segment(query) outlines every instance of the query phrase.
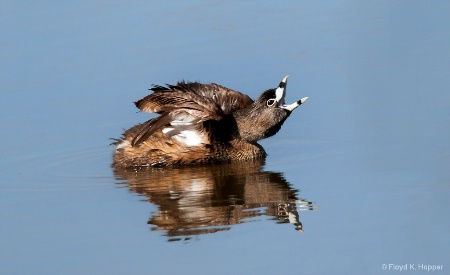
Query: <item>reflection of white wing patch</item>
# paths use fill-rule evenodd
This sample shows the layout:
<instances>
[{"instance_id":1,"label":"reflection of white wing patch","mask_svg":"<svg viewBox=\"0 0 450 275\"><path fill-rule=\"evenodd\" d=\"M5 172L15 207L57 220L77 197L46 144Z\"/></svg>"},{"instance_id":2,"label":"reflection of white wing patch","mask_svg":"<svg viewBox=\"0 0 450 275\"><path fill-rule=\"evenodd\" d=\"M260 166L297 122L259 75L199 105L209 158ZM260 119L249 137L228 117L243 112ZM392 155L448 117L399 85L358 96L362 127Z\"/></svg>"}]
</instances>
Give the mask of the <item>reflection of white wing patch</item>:
<instances>
[{"instance_id":1,"label":"reflection of white wing patch","mask_svg":"<svg viewBox=\"0 0 450 275\"><path fill-rule=\"evenodd\" d=\"M170 123L171 127L166 127L162 129L162 132L175 140L188 146L198 146L205 143L208 141L205 135L199 131L198 123L201 123L201 120L199 118L187 115L179 115Z\"/></svg>"}]
</instances>

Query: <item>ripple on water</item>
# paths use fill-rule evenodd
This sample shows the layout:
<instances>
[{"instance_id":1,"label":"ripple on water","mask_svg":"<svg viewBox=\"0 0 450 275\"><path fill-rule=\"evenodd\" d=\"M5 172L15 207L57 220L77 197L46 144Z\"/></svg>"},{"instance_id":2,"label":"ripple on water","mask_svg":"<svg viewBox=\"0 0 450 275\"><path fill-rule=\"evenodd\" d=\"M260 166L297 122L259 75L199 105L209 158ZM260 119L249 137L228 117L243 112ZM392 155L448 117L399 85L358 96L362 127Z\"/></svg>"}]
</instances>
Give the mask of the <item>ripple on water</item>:
<instances>
[{"instance_id":1,"label":"ripple on water","mask_svg":"<svg viewBox=\"0 0 450 275\"><path fill-rule=\"evenodd\" d=\"M107 179L108 185L112 188L113 175L109 165L111 162L111 150L106 147L104 148L87 148L75 149L67 151L55 151L39 154L28 155L5 161L2 165L7 171L5 178L7 179L6 183L2 186L4 190L13 191L44 191L66 189L66 188L77 189L91 188L96 183L100 183L99 179Z\"/></svg>"},{"instance_id":2,"label":"ripple on water","mask_svg":"<svg viewBox=\"0 0 450 275\"><path fill-rule=\"evenodd\" d=\"M55 151L43 154L27 156L9 163L13 166L20 162L21 184L8 186L10 191L34 191L44 192L124 188L143 197L157 209L147 217L143 217L151 227L152 231L162 232L168 241L187 240L195 236L226 231L239 224L264 220L271 220L279 224L284 224L299 232L303 232L304 226L301 220L300 212L314 210L317 206L309 200L299 196L300 191L284 178L283 173L264 170L264 162L246 162L230 164L164 168L148 168L137 170L118 170L110 167L112 150L107 146L100 148L84 148L65 151Z\"/></svg>"}]
</instances>

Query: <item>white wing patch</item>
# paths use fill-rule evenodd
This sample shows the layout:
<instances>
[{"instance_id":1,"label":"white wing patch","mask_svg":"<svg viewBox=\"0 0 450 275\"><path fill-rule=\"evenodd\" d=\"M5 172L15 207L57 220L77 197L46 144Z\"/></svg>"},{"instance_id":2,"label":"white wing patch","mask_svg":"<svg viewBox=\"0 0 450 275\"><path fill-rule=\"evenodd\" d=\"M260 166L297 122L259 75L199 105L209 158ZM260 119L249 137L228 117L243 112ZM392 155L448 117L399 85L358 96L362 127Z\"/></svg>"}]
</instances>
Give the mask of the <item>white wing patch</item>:
<instances>
[{"instance_id":1,"label":"white wing patch","mask_svg":"<svg viewBox=\"0 0 450 275\"><path fill-rule=\"evenodd\" d=\"M119 149L129 147L131 146L129 141L125 140L122 141L122 142L117 145L116 149Z\"/></svg>"},{"instance_id":2,"label":"white wing patch","mask_svg":"<svg viewBox=\"0 0 450 275\"><path fill-rule=\"evenodd\" d=\"M166 127L161 130L166 135L172 138L178 142L184 144L188 146L198 146L209 142L205 134L199 131L198 123L202 122L200 118L195 117L188 115L179 115L170 123L172 127Z\"/></svg>"}]
</instances>

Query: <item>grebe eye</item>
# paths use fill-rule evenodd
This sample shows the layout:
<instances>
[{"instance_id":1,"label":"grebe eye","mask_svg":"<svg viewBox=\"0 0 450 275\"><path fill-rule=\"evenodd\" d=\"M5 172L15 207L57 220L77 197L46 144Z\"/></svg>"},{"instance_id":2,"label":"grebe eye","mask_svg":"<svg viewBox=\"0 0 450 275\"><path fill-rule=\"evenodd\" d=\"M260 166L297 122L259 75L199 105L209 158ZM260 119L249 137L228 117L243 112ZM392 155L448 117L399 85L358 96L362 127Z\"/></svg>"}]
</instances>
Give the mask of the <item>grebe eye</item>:
<instances>
[{"instance_id":1,"label":"grebe eye","mask_svg":"<svg viewBox=\"0 0 450 275\"><path fill-rule=\"evenodd\" d=\"M274 99L269 99L267 102L267 106L270 107L272 107L276 102L276 100Z\"/></svg>"}]
</instances>

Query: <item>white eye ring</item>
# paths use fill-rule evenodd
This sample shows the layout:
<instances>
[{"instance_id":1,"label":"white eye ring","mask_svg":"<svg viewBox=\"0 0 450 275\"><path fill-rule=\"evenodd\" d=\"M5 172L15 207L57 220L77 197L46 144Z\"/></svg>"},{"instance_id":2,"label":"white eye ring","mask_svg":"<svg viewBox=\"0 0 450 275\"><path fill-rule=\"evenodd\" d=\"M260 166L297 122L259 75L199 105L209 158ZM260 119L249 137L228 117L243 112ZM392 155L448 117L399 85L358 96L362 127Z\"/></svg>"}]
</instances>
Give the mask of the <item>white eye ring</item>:
<instances>
[{"instance_id":1,"label":"white eye ring","mask_svg":"<svg viewBox=\"0 0 450 275\"><path fill-rule=\"evenodd\" d=\"M274 99L269 99L266 104L267 104L268 107L272 107L276 102L276 100Z\"/></svg>"}]
</instances>

